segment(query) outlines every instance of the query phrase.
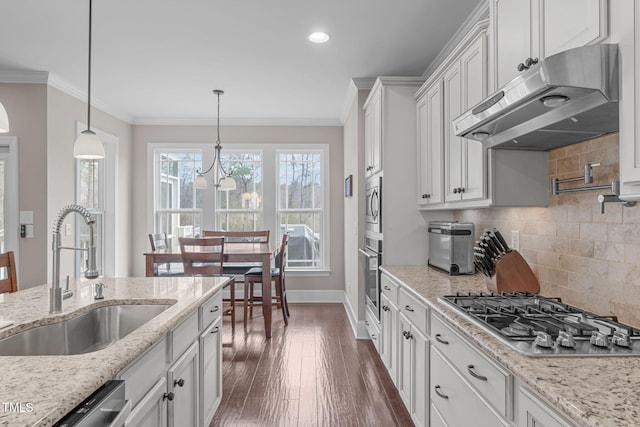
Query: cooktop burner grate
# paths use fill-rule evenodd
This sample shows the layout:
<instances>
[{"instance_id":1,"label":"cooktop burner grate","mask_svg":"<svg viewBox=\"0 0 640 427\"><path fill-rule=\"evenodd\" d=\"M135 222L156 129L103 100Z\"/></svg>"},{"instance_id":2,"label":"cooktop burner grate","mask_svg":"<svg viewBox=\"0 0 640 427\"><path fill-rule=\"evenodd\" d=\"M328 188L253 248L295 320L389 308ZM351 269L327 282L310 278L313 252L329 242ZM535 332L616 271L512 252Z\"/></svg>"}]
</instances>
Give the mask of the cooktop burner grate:
<instances>
[{"instance_id":1,"label":"cooktop burner grate","mask_svg":"<svg viewBox=\"0 0 640 427\"><path fill-rule=\"evenodd\" d=\"M619 322L615 316L601 316L564 303L558 298L550 298L528 293L495 293L459 294L439 298L475 320L474 321L517 350L528 355L539 356L567 356L640 355L640 330Z\"/></svg>"}]
</instances>

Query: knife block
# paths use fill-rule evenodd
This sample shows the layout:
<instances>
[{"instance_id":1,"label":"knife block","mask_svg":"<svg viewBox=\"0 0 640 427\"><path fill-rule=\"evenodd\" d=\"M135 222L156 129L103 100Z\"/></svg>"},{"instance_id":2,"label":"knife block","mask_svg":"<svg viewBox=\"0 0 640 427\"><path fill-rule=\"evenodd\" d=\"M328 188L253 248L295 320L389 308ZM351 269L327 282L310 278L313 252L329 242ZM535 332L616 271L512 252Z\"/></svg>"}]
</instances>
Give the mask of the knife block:
<instances>
[{"instance_id":1,"label":"knife block","mask_svg":"<svg viewBox=\"0 0 640 427\"><path fill-rule=\"evenodd\" d=\"M486 279L487 288L491 291L496 292L521 292L538 293L540 289L539 283L533 272L526 261L517 251L514 250L501 257L495 265L495 271L494 275Z\"/></svg>"}]
</instances>

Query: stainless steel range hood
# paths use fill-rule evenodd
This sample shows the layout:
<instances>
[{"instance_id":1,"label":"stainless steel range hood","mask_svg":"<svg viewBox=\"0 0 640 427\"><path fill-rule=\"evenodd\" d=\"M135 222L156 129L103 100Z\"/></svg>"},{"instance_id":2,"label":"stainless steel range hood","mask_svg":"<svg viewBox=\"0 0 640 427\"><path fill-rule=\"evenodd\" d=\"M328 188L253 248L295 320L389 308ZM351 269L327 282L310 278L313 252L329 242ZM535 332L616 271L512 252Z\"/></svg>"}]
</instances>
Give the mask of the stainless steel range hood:
<instances>
[{"instance_id":1,"label":"stainless steel range hood","mask_svg":"<svg viewBox=\"0 0 640 427\"><path fill-rule=\"evenodd\" d=\"M619 101L618 44L599 44L571 49L549 57L525 71L491 96L453 121L455 135L481 141L489 148L502 148L536 150L544 151L618 131Z\"/></svg>"}]
</instances>

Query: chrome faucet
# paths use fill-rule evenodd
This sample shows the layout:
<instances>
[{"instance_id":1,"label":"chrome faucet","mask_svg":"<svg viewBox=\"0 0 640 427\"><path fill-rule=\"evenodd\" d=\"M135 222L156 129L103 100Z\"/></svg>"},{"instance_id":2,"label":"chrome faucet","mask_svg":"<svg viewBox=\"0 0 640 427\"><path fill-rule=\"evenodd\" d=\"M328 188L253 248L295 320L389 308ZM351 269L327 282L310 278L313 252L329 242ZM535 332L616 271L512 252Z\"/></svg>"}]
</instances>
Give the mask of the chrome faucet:
<instances>
[{"instance_id":1,"label":"chrome faucet","mask_svg":"<svg viewBox=\"0 0 640 427\"><path fill-rule=\"evenodd\" d=\"M58 313L62 311L62 300L73 295L73 292L67 289L64 293L60 286L59 280L60 268L60 250L65 249L88 251L88 265L84 274L87 279L94 279L98 277L98 271L96 267L96 246L94 240L94 229L95 219L86 208L79 205L72 204L64 207L60 210L53 226L53 239L52 244L53 258L52 281L50 292L50 314ZM88 248L62 247L60 242L61 238L61 230L64 219L70 212L75 212L81 215L90 229L90 243Z\"/></svg>"}]
</instances>

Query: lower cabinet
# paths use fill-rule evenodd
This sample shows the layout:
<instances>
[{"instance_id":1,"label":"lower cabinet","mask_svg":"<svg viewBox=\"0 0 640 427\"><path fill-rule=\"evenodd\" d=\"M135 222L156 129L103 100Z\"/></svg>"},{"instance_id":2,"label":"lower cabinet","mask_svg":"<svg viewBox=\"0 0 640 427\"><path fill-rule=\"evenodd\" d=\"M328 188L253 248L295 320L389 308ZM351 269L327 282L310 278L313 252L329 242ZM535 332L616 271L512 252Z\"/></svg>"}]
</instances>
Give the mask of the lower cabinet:
<instances>
[{"instance_id":1,"label":"lower cabinet","mask_svg":"<svg viewBox=\"0 0 640 427\"><path fill-rule=\"evenodd\" d=\"M517 427L570 427L572 424L564 420L545 404L537 398L530 392L521 386L519 388L517 406L518 406L517 415Z\"/></svg>"},{"instance_id":2,"label":"lower cabinet","mask_svg":"<svg viewBox=\"0 0 640 427\"><path fill-rule=\"evenodd\" d=\"M213 418L216 410L220 403L222 395L222 318L218 318L215 322L210 325L200 336L200 369L202 382L200 382L200 425L204 427L208 425Z\"/></svg>"},{"instance_id":3,"label":"lower cabinet","mask_svg":"<svg viewBox=\"0 0 640 427\"><path fill-rule=\"evenodd\" d=\"M411 323L404 314L400 313L398 319L399 342L398 347L398 380L397 385L400 395L416 426L429 426L429 397L428 393L429 375L429 342L426 335L421 330Z\"/></svg>"},{"instance_id":4,"label":"lower cabinet","mask_svg":"<svg viewBox=\"0 0 640 427\"><path fill-rule=\"evenodd\" d=\"M380 324L375 315L371 312L371 308L367 307L366 312L366 317L365 324L367 328L368 333L378 353L381 353L380 340L381 332L380 334L381 329Z\"/></svg>"},{"instance_id":5,"label":"lower cabinet","mask_svg":"<svg viewBox=\"0 0 640 427\"><path fill-rule=\"evenodd\" d=\"M199 307L198 311L190 315L157 343L123 370L117 377L126 381L125 391L126 399L131 401L133 409L125 421L125 426L182 427L196 427L209 425L221 401L222 389L222 316L222 302L221 293L219 292Z\"/></svg>"},{"instance_id":6,"label":"lower cabinet","mask_svg":"<svg viewBox=\"0 0 640 427\"><path fill-rule=\"evenodd\" d=\"M397 306L383 293L381 295L381 337L380 350L382 361L389 372L394 384L398 384L398 321L399 311Z\"/></svg>"},{"instance_id":7,"label":"lower cabinet","mask_svg":"<svg viewBox=\"0 0 640 427\"><path fill-rule=\"evenodd\" d=\"M198 359L199 361L199 346L198 342L194 342L188 349L169 369L167 373L168 411L168 423L169 427L191 426L198 426L200 420L199 409L199 391L200 387Z\"/></svg>"}]
</instances>

